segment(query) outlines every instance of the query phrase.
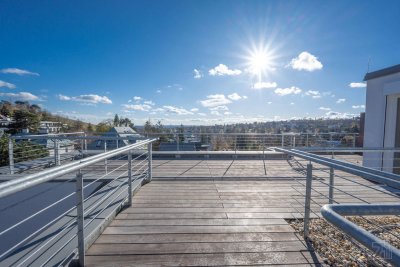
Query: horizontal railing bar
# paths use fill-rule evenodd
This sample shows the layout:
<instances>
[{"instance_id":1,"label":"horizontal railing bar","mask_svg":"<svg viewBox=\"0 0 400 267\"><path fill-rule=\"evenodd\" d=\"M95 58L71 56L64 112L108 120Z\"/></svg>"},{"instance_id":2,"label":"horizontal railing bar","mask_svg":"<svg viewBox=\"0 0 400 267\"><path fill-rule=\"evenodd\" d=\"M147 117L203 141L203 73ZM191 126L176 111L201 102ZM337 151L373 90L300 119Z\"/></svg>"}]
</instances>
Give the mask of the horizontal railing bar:
<instances>
[{"instance_id":1,"label":"horizontal railing bar","mask_svg":"<svg viewBox=\"0 0 400 267\"><path fill-rule=\"evenodd\" d=\"M335 162L342 165L357 169L364 171L364 170L368 170L368 172L378 175L390 178L395 180L400 181L400 175L398 175L391 173L374 169L367 167L356 165L355 164L336 159L328 159L332 162ZM296 149L291 150L299 153L303 153L305 155L309 155L309 153ZM325 159L327 158L319 155L312 154L315 158Z\"/></svg>"},{"instance_id":2,"label":"horizontal railing bar","mask_svg":"<svg viewBox=\"0 0 400 267\"><path fill-rule=\"evenodd\" d=\"M297 156L325 166L333 167L335 169L341 170L351 174L357 175L369 180L374 181L378 183L385 184L394 188L400 189L400 183L398 180L394 180L381 175L371 174L369 168L357 166L358 168L353 167L357 165L352 165L352 167L343 165L341 163L333 162L327 158L322 159L314 156L313 154L308 154L300 153L291 150L279 148L275 148L275 150L281 152L286 153L293 156Z\"/></svg>"},{"instance_id":3,"label":"horizontal railing bar","mask_svg":"<svg viewBox=\"0 0 400 267\"><path fill-rule=\"evenodd\" d=\"M0 198L4 197L31 187L51 180L57 177L80 169L103 160L108 159L120 154L153 142L158 139L149 139L147 140L141 141L131 145L126 146L113 150L96 155L85 159L60 166L34 174L23 177L10 181L0 184Z\"/></svg>"},{"instance_id":4,"label":"horizontal railing bar","mask_svg":"<svg viewBox=\"0 0 400 267\"><path fill-rule=\"evenodd\" d=\"M349 236L353 238L366 247L382 257L387 261L397 266L400 261L400 250L396 248L387 242L379 238L343 217L343 216L384 215L396 215L400 214L400 205L388 204L330 204L322 206L321 213L324 218Z\"/></svg>"}]
</instances>

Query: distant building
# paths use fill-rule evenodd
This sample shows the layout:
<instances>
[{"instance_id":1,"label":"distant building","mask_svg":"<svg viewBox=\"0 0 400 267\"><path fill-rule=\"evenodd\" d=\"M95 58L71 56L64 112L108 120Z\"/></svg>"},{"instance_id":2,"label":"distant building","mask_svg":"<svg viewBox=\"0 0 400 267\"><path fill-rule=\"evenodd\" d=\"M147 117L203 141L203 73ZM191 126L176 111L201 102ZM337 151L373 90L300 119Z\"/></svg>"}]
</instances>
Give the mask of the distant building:
<instances>
[{"instance_id":1,"label":"distant building","mask_svg":"<svg viewBox=\"0 0 400 267\"><path fill-rule=\"evenodd\" d=\"M96 150L100 149L104 149L105 145L104 142L108 143L107 144L107 150L109 150L125 146L129 144L134 144L137 140L144 139L144 136L140 135L136 131L129 127L113 127L110 131L103 134L102 136L107 138L107 139L111 138L111 140L105 140L100 137L88 146L88 149L92 149ZM116 138L123 138L125 139L116 141L118 140ZM115 140L112 140L112 138L115 138Z\"/></svg>"},{"instance_id":2,"label":"distant building","mask_svg":"<svg viewBox=\"0 0 400 267\"><path fill-rule=\"evenodd\" d=\"M5 116L1 114L0 115L0 136L9 129L10 124L11 124L15 121L9 117Z\"/></svg>"},{"instance_id":3,"label":"distant building","mask_svg":"<svg viewBox=\"0 0 400 267\"><path fill-rule=\"evenodd\" d=\"M364 141L364 147L374 148L381 147L391 148L396 147L400 147L400 64L391 67L372 72L366 74L364 79L367 83L366 98L365 122ZM399 172L400 162L399 160L400 154L391 152L382 152L378 153L368 152L364 154L363 165L368 167L377 168L387 171Z\"/></svg>"},{"instance_id":4,"label":"distant building","mask_svg":"<svg viewBox=\"0 0 400 267\"><path fill-rule=\"evenodd\" d=\"M58 133L61 131L62 125L60 122L44 121L40 121L40 124L38 130L40 134Z\"/></svg>"}]
</instances>

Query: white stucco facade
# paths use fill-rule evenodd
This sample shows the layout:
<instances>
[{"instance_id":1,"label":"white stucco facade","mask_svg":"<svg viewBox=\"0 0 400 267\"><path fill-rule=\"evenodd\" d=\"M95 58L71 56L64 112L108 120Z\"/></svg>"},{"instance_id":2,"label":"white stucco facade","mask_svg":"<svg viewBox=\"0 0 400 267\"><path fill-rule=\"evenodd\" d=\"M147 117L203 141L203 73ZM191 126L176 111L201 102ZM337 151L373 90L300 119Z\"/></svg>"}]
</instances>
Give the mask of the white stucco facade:
<instances>
[{"instance_id":1,"label":"white stucco facade","mask_svg":"<svg viewBox=\"0 0 400 267\"><path fill-rule=\"evenodd\" d=\"M391 148L395 147L396 132L396 128L398 112L397 104L400 97L400 69L391 67L387 69L392 71L387 71L383 70L372 73L366 75L367 84L366 97L365 123L364 140L364 148ZM383 170L392 172L393 166L393 152L366 152L364 155L363 165L367 167L377 168Z\"/></svg>"}]
</instances>

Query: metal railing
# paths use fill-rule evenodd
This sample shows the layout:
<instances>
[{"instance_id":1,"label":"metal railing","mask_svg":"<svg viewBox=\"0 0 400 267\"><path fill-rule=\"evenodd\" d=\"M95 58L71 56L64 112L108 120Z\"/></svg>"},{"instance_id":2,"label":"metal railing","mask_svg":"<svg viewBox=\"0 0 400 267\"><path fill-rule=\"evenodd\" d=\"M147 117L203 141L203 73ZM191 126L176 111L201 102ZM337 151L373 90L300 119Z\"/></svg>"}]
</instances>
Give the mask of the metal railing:
<instances>
[{"instance_id":1,"label":"metal railing","mask_svg":"<svg viewBox=\"0 0 400 267\"><path fill-rule=\"evenodd\" d=\"M247 151L264 150L268 147L275 147L273 146L285 147L356 147L360 142L358 133L318 133L314 134L308 133L285 133L279 134L257 133L143 133L147 137L156 137L160 138L161 146L156 146L155 149L163 150L163 145L170 145L164 149L180 151L183 150L199 150L201 149L215 151ZM196 143L206 145L200 148Z\"/></svg>"},{"instance_id":2,"label":"metal railing","mask_svg":"<svg viewBox=\"0 0 400 267\"><path fill-rule=\"evenodd\" d=\"M152 143L157 139L148 139L123 147L49 169L33 174L11 180L0 184L0 213L4 224L0 228L0 238L3 244L0 254L0 264L17 266L36 265L44 266L71 260L72 255L77 254L79 265L84 267L85 261L85 251L115 214L125 203L132 204L132 192L144 182L149 182L152 178ZM29 202L34 208L38 203L34 204L36 198L43 198L40 202L46 202L46 206L23 212L23 207ZM5 220L7 214L15 214L15 208L20 208L22 215L18 214L19 222L11 221L8 224ZM108 169L103 167L105 159L109 161ZM75 190L69 186L70 182L75 182ZM18 197L17 205L11 200ZM52 199L52 195L56 195L57 199ZM59 192L64 193L60 197ZM17 235L21 231L23 235ZM76 201L72 200L75 195Z\"/></svg>"},{"instance_id":3,"label":"metal railing","mask_svg":"<svg viewBox=\"0 0 400 267\"><path fill-rule=\"evenodd\" d=\"M400 208L398 204L400 192L400 176L392 173L377 170L341 160L335 159L335 152L340 154L344 150L336 149L331 150L323 149L324 155L318 155L295 149L289 149L275 148L275 150L291 155L291 165L298 171L306 175L306 179L295 179L298 185L292 187L296 193L292 198L292 206L300 214L304 214L304 220L300 222L296 217L296 225L303 234L306 239L316 246L316 250L326 257L329 264L345 264L350 259L355 265L368 266L363 258L372 263L384 266L386 261L398 266L400 261L399 254L400 232L392 230L393 226L385 225L384 221L390 220L382 215L390 215L395 217L389 219L400 224ZM349 253L353 251L348 246L345 255L339 253L337 248L346 247L349 243L356 248L357 253ZM323 220L330 222L339 230L338 234L330 230ZM379 231L379 236L374 235L364 229L365 227L373 231ZM383 150L387 151L389 149L371 148L365 151ZM335 262L341 257L343 258L343 262ZM342 216L356 216L346 219ZM371 218L372 214L378 217Z\"/></svg>"},{"instance_id":4,"label":"metal railing","mask_svg":"<svg viewBox=\"0 0 400 267\"><path fill-rule=\"evenodd\" d=\"M152 133L145 136L160 139L153 144L153 151L167 152L208 151L223 151L235 154L248 151L267 151L268 147L278 146L284 148L305 148L309 147L330 148L336 147L353 148L358 144L359 134L351 133L322 133L318 134L300 133L267 134L257 133L200 133L190 134L168 133ZM61 134L11 136L9 140L8 153L9 151L8 169L0 169L0 173L6 173L13 174L39 171L45 168L57 166L88 156L104 152L134 143L145 138L135 135L124 137L101 135L88 135L82 132Z\"/></svg>"}]
</instances>

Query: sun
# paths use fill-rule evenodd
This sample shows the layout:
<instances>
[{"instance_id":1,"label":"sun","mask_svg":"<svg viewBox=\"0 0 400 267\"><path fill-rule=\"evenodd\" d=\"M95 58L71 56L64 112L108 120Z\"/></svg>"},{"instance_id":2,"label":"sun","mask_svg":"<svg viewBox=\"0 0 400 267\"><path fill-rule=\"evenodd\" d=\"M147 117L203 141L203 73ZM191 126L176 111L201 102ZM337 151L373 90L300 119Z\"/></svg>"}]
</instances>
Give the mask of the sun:
<instances>
[{"instance_id":1,"label":"sun","mask_svg":"<svg viewBox=\"0 0 400 267\"><path fill-rule=\"evenodd\" d=\"M246 63L246 70L252 75L257 77L260 82L263 77L268 75L271 72L275 70L276 63L275 60L276 56L273 50L269 49L269 46L263 45L261 42L258 46L253 45L251 49L247 49L247 54L245 57Z\"/></svg>"},{"instance_id":2,"label":"sun","mask_svg":"<svg viewBox=\"0 0 400 267\"><path fill-rule=\"evenodd\" d=\"M268 54L263 51L255 51L250 57L249 63L250 67L250 71L255 74L259 74L260 72L264 72L269 67L271 59L269 58Z\"/></svg>"}]
</instances>

